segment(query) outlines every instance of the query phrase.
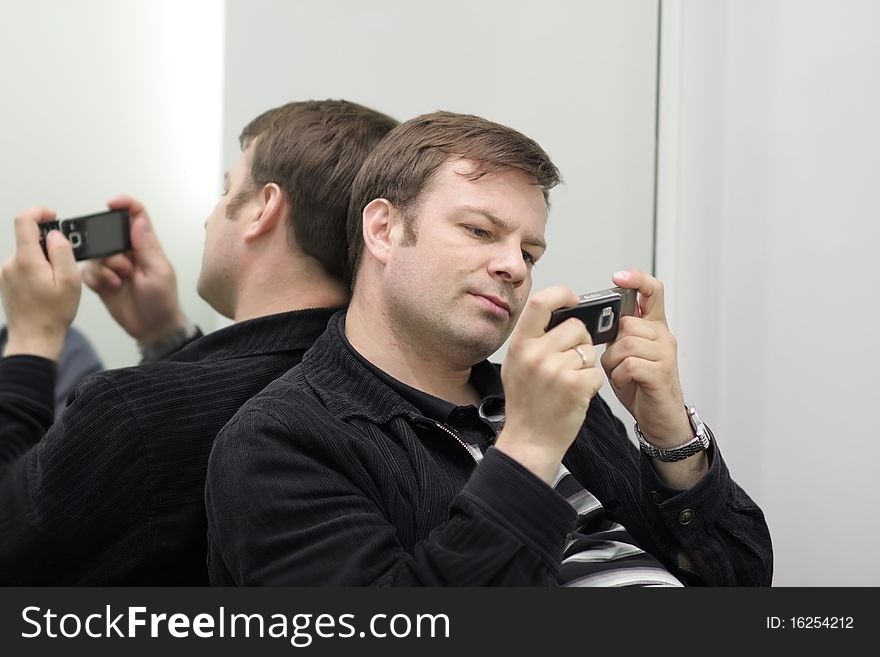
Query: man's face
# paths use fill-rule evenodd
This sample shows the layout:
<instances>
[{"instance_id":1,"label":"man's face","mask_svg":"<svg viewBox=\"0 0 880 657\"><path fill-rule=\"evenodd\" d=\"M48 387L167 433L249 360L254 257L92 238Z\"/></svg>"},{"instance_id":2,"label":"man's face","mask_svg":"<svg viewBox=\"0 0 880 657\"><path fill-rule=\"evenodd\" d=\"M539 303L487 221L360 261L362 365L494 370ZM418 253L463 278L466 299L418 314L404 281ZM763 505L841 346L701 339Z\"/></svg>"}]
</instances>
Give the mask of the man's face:
<instances>
[{"instance_id":1,"label":"man's face","mask_svg":"<svg viewBox=\"0 0 880 657\"><path fill-rule=\"evenodd\" d=\"M240 235L246 227L246 222L241 219L255 198L250 175L253 147L252 142L242 153L235 165L224 175L224 192L210 215L205 222L205 240L200 274L197 287L199 295L222 315L232 318L235 312L238 256L241 245Z\"/></svg>"},{"instance_id":2,"label":"man's face","mask_svg":"<svg viewBox=\"0 0 880 657\"><path fill-rule=\"evenodd\" d=\"M467 367L492 354L509 336L526 301L532 285L532 267L545 250L544 237L547 213L542 190L523 173L513 170L492 173L471 181L467 175L473 170L473 163L461 159L448 161L434 176L410 214L414 219L415 243L407 239L399 223L393 232L393 246L387 264L385 294L395 325L392 329L416 332L411 337L419 344L429 343L455 359L458 365Z\"/></svg>"}]
</instances>

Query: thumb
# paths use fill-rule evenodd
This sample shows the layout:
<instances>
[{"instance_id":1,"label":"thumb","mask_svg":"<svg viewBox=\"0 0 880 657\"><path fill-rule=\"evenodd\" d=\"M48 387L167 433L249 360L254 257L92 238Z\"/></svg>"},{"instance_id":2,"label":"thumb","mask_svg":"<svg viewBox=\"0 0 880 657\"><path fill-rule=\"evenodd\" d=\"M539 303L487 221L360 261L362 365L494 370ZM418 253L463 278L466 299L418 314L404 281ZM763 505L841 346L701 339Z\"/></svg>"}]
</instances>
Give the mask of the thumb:
<instances>
[{"instance_id":1,"label":"thumb","mask_svg":"<svg viewBox=\"0 0 880 657\"><path fill-rule=\"evenodd\" d=\"M54 277L56 281L63 280L74 280L78 279L79 275L78 269L71 244L58 230L51 230L46 237L47 252L53 271Z\"/></svg>"}]
</instances>

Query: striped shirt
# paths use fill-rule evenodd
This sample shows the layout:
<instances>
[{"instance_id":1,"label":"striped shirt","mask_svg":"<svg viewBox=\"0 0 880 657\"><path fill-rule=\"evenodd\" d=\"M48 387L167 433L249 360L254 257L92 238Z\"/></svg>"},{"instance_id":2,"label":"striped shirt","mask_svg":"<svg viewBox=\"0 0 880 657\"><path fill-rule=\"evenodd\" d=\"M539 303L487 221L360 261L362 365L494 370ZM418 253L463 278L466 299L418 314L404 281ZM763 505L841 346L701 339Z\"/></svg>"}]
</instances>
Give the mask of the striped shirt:
<instances>
[{"instance_id":1,"label":"striped shirt","mask_svg":"<svg viewBox=\"0 0 880 657\"><path fill-rule=\"evenodd\" d=\"M567 500L578 513L577 531L573 533L565 549L559 576L560 583L566 586L684 586L658 560L640 548L622 525L608 518L600 501L582 486L564 466L560 465L552 487Z\"/></svg>"}]
</instances>

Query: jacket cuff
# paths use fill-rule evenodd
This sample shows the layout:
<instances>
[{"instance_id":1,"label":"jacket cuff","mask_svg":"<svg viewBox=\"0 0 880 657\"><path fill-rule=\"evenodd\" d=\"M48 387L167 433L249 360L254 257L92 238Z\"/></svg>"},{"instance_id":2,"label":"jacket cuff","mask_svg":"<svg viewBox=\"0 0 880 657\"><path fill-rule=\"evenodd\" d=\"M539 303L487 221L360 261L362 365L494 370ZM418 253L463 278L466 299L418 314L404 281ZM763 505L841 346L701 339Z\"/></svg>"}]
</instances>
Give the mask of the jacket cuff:
<instances>
[{"instance_id":1,"label":"jacket cuff","mask_svg":"<svg viewBox=\"0 0 880 657\"><path fill-rule=\"evenodd\" d=\"M554 570L558 570L569 534L573 530L577 515L572 506L551 487L515 460L494 447L489 449L460 493L484 511L511 533L548 562Z\"/></svg>"},{"instance_id":2,"label":"jacket cuff","mask_svg":"<svg viewBox=\"0 0 880 657\"><path fill-rule=\"evenodd\" d=\"M714 524L726 506L730 490L730 475L714 436L707 427L712 441L706 455L710 461L708 470L702 479L689 489L682 491L670 488L663 483L653 466L650 458L642 452L641 457L641 495L644 506L656 508L664 524L683 546L688 547L704 533L706 528Z\"/></svg>"}]
</instances>

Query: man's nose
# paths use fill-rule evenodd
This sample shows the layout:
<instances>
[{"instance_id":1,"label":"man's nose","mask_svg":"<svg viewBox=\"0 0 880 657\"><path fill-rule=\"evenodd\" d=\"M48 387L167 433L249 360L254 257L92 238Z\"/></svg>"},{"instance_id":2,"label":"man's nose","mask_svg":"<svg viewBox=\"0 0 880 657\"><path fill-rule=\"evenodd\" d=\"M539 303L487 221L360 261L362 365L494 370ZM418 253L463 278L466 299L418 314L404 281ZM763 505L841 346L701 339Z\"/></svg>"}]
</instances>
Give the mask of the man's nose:
<instances>
[{"instance_id":1,"label":"man's nose","mask_svg":"<svg viewBox=\"0 0 880 657\"><path fill-rule=\"evenodd\" d=\"M521 247L519 243L501 244L493 256L493 260L490 264L490 273L494 276L499 278L511 284L515 287L522 283L525 279L528 272L528 268L524 260Z\"/></svg>"}]
</instances>

